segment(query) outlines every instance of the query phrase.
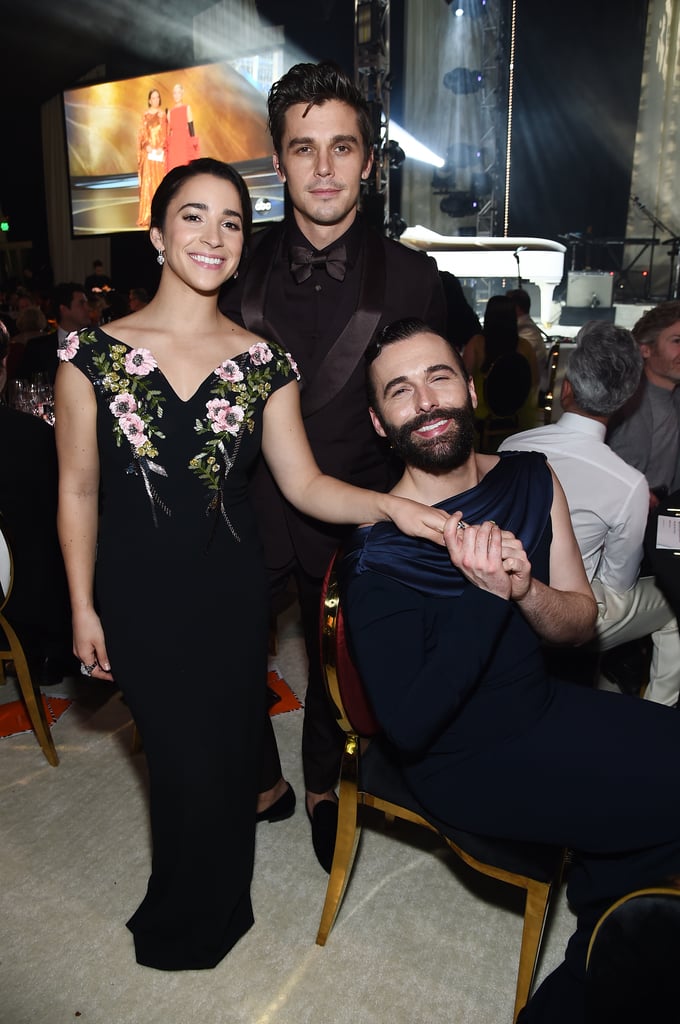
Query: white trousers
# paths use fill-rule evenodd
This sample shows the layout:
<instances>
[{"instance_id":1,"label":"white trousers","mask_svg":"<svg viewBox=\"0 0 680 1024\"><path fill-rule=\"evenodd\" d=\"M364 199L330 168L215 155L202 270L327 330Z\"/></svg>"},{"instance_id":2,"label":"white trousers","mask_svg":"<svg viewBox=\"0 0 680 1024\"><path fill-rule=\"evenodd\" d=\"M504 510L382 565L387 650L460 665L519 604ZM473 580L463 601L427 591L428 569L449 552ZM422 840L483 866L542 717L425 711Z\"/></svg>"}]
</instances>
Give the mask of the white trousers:
<instances>
[{"instance_id":1,"label":"white trousers","mask_svg":"<svg viewBox=\"0 0 680 1024\"><path fill-rule=\"evenodd\" d=\"M677 621L667 601L656 585L653 577L641 577L632 589L622 594L615 592L596 579L591 584L598 606L598 617L596 628L600 650L605 651L624 643L651 634L653 648L649 683L644 698L669 706L676 706L680 692L680 638Z\"/></svg>"}]
</instances>

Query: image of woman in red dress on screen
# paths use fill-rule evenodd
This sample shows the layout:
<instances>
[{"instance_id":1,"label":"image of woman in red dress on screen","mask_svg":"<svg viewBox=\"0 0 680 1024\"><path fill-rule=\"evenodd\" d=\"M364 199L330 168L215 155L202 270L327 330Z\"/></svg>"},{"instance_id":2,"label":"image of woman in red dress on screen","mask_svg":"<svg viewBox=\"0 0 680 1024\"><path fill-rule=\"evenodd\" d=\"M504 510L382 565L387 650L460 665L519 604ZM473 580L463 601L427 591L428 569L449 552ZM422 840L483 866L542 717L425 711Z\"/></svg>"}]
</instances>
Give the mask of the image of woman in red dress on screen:
<instances>
[{"instance_id":1,"label":"image of woman in red dress on screen","mask_svg":"<svg viewBox=\"0 0 680 1024\"><path fill-rule=\"evenodd\" d=\"M138 227L148 228L150 224L150 211L152 198L166 171L168 127L166 113L161 108L161 96L159 90L154 88L148 93L148 108L142 116L138 134L139 211L137 222Z\"/></svg>"},{"instance_id":2,"label":"image of woman in red dress on screen","mask_svg":"<svg viewBox=\"0 0 680 1024\"><path fill-rule=\"evenodd\" d=\"M168 111L168 133L167 171L177 166L187 164L190 160L197 159L200 155L199 141L195 134L191 107L183 102L183 86L178 83L173 86L173 94L174 106Z\"/></svg>"}]
</instances>

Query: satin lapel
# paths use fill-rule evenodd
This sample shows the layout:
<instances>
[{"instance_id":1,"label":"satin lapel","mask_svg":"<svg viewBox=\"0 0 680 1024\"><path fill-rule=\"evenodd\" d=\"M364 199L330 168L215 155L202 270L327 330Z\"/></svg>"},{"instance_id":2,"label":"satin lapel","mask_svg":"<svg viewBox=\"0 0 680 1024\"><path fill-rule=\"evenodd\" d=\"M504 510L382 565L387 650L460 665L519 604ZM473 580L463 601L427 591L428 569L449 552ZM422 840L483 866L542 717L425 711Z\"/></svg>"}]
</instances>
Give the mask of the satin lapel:
<instances>
[{"instance_id":1,"label":"satin lapel","mask_svg":"<svg viewBox=\"0 0 680 1024\"><path fill-rule=\"evenodd\" d=\"M384 299L386 274L384 248L380 236L366 228L362 248L362 281L358 307L329 351L314 376L303 389L301 395L302 416L309 417L331 401L341 390L351 376L363 355L380 319Z\"/></svg>"},{"instance_id":2,"label":"satin lapel","mask_svg":"<svg viewBox=\"0 0 680 1024\"><path fill-rule=\"evenodd\" d=\"M272 229L260 243L249 262L243 289L241 303L241 313L245 327L253 333L278 343L285 351L286 347L275 326L265 319L265 305L272 269L280 257L286 231Z\"/></svg>"}]
</instances>

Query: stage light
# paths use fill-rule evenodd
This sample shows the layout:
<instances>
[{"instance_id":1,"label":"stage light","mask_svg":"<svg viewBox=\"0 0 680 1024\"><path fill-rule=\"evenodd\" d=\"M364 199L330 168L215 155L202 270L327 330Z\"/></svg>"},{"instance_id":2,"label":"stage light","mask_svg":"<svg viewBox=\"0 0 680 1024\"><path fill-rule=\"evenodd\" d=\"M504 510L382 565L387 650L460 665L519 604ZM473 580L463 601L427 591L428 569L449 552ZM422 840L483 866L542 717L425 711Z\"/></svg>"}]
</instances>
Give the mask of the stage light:
<instances>
[{"instance_id":1,"label":"stage light","mask_svg":"<svg viewBox=\"0 0 680 1024\"><path fill-rule=\"evenodd\" d=\"M481 70L458 67L446 73L443 78L443 82L444 86L455 94L470 94L478 91L482 88L483 80L483 76Z\"/></svg>"},{"instance_id":2,"label":"stage light","mask_svg":"<svg viewBox=\"0 0 680 1024\"><path fill-rule=\"evenodd\" d=\"M456 142L447 147L446 154L446 165L451 167L464 168L479 166L485 162L482 159L483 154L481 149L477 146L472 144L461 142Z\"/></svg>"},{"instance_id":3,"label":"stage light","mask_svg":"<svg viewBox=\"0 0 680 1024\"><path fill-rule=\"evenodd\" d=\"M471 190L474 196L479 199L489 196L493 189L492 179L490 173L485 171L474 172L471 176L470 183Z\"/></svg>"},{"instance_id":4,"label":"stage light","mask_svg":"<svg viewBox=\"0 0 680 1024\"><path fill-rule=\"evenodd\" d=\"M5 233L9 232L9 223L6 219L2 219L0 222L0 232Z\"/></svg>"},{"instance_id":5,"label":"stage light","mask_svg":"<svg viewBox=\"0 0 680 1024\"><path fill-rule=\"evenodd\" d=\"M459 18L465 15L474 18L481 16L487 3L487 0L454 0L445 0L448 6L453 6L453 13L455 17Z\"/></svg>"},{"instance_id":6,"label":"stage light","mask_svg":"<svg viewBox=\"0 0 680 1024\"><path fill-rule=\"evenodd\" d=\"M390 169L398 169L403 163L406 157L404 150L394 138L392 138L385 144L384 151L388 158Z\"/></svg>"},{"instance_id":7,"label":"stage light","mask_svg":"<svg viewBox=\"0 0 680 1024\"><path fill-rule=\"evenodd\" d=\"M436 154L399 125L394 119L390 119L389 126L389 133L390 141L395 141L409 159L414 159L438 167L443 167L445 163L444 159Z\"/></svg>"},{"instance_id":8,"label":"stage light","mask_svg":"<svg viewBox=\"0 0 680 1024\"><path fill-rule=\"evenodd\" d=\"M454 218L470 216L475 214L478 208L478 203L470 192L456 191L448 194L440 201L440 211Z\"/></svg>"}]
</instances>

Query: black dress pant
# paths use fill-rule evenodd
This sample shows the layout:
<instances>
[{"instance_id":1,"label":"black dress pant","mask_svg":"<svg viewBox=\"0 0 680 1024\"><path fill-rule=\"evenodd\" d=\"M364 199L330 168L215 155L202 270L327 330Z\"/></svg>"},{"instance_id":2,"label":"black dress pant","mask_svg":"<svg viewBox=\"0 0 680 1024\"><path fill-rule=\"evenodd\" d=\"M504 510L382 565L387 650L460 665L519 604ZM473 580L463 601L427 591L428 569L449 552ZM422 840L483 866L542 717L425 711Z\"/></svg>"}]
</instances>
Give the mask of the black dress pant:
<instances>
[{"instance_id":1,"label":"black dress pant","mask_svg":"<svg viewBox=\"0 0 680 1024\"><path fill-rule=\"evenodd\" d=\"M303 770L306 790L315 793L323 793L334 788L338 781L344 737L335 719L332 706L326 692L321 665L320 640L320 609L323 578L312 577L303 571L297 563L292 563L271 574L271 597L273 607L292 576L295 580L308 661L308 681L305 702L302 743ZM259 787L260 792L270 789L281 776L281 767L274 732L268 715L265 727Z\"/></svg>"}]
</instances>

